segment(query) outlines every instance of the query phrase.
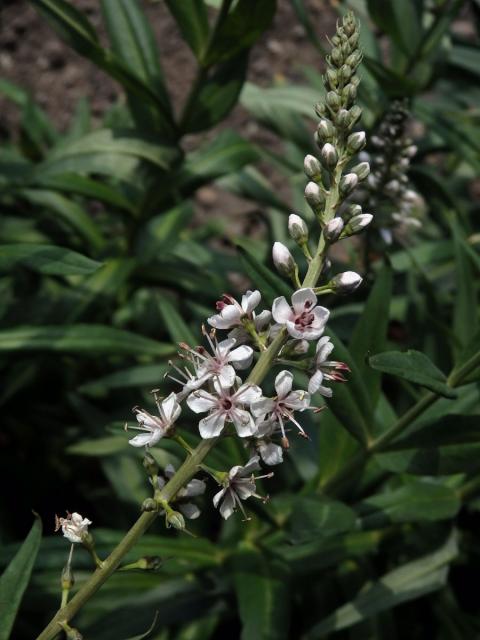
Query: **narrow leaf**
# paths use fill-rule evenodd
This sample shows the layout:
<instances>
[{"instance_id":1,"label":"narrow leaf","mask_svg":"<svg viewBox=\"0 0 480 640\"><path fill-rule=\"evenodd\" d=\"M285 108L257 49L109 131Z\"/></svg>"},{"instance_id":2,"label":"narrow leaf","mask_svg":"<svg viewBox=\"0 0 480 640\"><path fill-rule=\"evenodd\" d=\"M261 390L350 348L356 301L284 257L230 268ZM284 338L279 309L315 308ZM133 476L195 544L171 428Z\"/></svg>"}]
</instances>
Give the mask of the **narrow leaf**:
<instances>
[{"instance_id":1,"label":"narrow leaf","mask_svg":"<svg viewBox=\"0 0 480 640\"><path fill-rule=\"evenodd\" d=\"M184 38L198 59L200 59L205 49L209 35L208 15L206 6L203 0L183 0L179 3L178 0L166 0L167 6L175 19Z\"/></svg>"},{"instance_id":2,"label":"narrow leaf","mask_svg":"<svg viewBox=\"0 0 480 640\"><path fill-rule=\"evenodd\" d=\"M95 261L74 251L60 247L49 245L21 244L12 244L10 245L0 245L0 270L6 270L18 265L26 266L37 272L52 275L83 275L92 273L101 267L101 263Z\"/></svg>"},{"instance_id":3,"label":"narrow leaf","mask_svg":"<svg viewBox=\"0 0 480 640\"><path fill-rule=\"evenodd\" d=\"M294 508L291 519L291 523L292 537L295 543L304 542L316 539L321 536L335 535L347 532L354 528L356 520L356 514L352 509L340 502L324 498L320 498L300 497L294 501Z\"/></svg>"}]
</instances>

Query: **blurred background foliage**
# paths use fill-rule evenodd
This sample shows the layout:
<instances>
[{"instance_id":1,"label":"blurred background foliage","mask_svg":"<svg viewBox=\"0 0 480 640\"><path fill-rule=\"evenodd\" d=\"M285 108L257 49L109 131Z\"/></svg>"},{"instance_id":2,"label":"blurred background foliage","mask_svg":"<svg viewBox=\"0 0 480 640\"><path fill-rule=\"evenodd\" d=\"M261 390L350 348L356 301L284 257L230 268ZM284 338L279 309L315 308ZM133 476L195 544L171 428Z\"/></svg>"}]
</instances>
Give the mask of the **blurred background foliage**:
<instances>
[{"instance_id":1,"label":"blurred background foliage","mask_svg":"<svg viewBox=\"0 0 480 640\"><path fill-rule=\"evenodd\" d=\"M478 506L480 459L478 368L453 395L444 376L480 349L478 327L480 114L479 0L354 0L329 4L290 0L292 24L319 54L315 63L296 68L299 83L279 77L269 86L246 79L251 49L267 32L280 8L274 0L100 1L101 25L97 28L74 0L31 0L30 4L66 45L116 83L119 98L100 118L92 118L88 97L81 98L68 126L58 126L24 86L0 78L0 93L18 109L18 128L3 127L0 154L0 365L2 373L0 455L3 495L0 511L1 566L7 565L31 526L31 508L43 518L45 533L12 638L33 638L59 604L59 575L66 558L66 541L51 535L54 513L77 510L91 519L100 555L107 554L134 520L148 489L139 451L128 448L122 426L134 405L152 406L151 388L170 386L162 380L179 341L199 342L201 326L221 292L237 293L249 285L261 289L267 303L289 288L271 271L270 249L274 239L289 244L285 221L292 210L312 221L304 196L303 157L314 152L315 103L322 97L322 58L336 13L352 8L361 20L364 60L359 96L368 137L376 135L396 99L404 99L409 113L407 132L419 149L408 168L409 185L425 202L420 229L396 235L390 245L380 241L376 229L332 256L332 271L366 271L365 285L347 301L328 299L337 347L334 355L352 366L351 382L335 390L328 411L305 420L312 442L295 442L287 461L267 487L273 499L266 507L251 506L255 518L247 524L234 517L223 525L206 498L201 519L193 525L197 538L173 535L158 523L131 556L158 555L166 559L159 572L114 576L74 621L87 637L103 640L132 636L146 630L160 612L153 639L242 637L246 640L307 637L471 639L480 635L478 602L464 585L479 569ZM441 396L389 450L371 458L362 473L338 482L338 472L363 446L358 424L377 437L422 396L422 386ZM179 46L189 48L195 72L181 105L168 84L149 17L160 4L176 25ZM245 459L245 453L226 441L211 454L212 464L224 469ZM368 360L374 353L418 349L430 360L412 363ZM254 139L229 124L229 113L240 104L260 133ZM183 453L167 441L154 451L159 462L179 464ZM89 558L79 550L74 561L77 585L88 575ZM198 195L214 188L226 212L208 204L198 209ZM182 432L191 443L198 441L194 418L186 418ZM231 194L241 197L244 225L232 213ZM30 538L30 558L39 543Z\"/></svg>"}]
</instances>

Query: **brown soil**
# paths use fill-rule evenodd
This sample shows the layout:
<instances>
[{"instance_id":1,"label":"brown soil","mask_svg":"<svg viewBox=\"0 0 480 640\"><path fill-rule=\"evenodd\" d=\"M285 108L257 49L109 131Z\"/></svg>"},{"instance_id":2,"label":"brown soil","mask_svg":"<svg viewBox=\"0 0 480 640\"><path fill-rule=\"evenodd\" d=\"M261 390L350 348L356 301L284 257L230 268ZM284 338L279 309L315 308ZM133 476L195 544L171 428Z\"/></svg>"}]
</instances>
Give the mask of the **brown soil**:
<instances>
[{"instance_id":1,"label":"brown soil","mask_svg":"<svg viewBox=\"0 0 480 640\"><path fill-rule=\"evenodd\" d=\"M79 100L85 98L89 101L95 125L99 123L103 112L122 96L121 90L110 78L64 44L26 0L13 0L2 4L0 39L0 76L27 90L61 131L68 127ZM253 48L248 75L250 81L266 86L280 80L302 83L302 66L311 65L318 68L322 61L295 16L289 0L279 0L277 12L271 27ZM175 23L164 3L140 0L155 33L168 86L175 109L181 108L192 82L196 67L193 55L182 40ZM241 214L249 210L251 205L211 187L207 187L198 191L197 202L200 211L213 210ZM274 137L257 125L239 104L220 126L233 128L246 137L275 148L277 143ZM329 34L334 30L336 15L327 0L310 0L307 4L310 15L317 27L319 33ZM107 44L99 3L95 0L70 0L73 5L84 12ZM0 95L1 125L4 131L17 131L20 118L19 108ZM288 196L281 181L271 174L271 178L281 192Z\"/></svg>"}]
</instances>

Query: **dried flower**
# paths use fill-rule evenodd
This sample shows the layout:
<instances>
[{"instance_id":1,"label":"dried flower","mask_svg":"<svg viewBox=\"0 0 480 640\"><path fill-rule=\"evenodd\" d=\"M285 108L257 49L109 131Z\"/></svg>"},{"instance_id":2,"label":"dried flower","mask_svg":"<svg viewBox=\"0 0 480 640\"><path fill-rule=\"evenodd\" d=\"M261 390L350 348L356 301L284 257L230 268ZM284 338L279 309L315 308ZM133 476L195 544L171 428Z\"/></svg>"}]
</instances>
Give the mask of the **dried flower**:
<instances>
[{"instance_id":1,"label":"dried flower","mask_svg":"<svg viewBox=\"0 0 480 640\"><path fill-rule=\"evenodd\" d=\"M64 536L72 543L81 543L88 534L88 527L93 522L86 518L83 518L78 512L70 513L67 512L67 518L62 518L55 515L55 532L61 528Z\"/></svg>"}]
</instances>

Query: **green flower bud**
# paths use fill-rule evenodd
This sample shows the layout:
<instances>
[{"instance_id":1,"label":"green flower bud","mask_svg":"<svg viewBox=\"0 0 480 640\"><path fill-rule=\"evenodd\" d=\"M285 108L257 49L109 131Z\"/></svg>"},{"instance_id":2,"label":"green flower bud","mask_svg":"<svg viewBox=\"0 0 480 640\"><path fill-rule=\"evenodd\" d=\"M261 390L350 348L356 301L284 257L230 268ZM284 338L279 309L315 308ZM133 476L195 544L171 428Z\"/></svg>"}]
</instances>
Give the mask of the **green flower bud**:
<instances>
[{"instance_id":1,"label":"green flower bud","mask_svg":"<svg viewBox=\"0 0 480 640\"><path fill-rule=\"evenodd\" d=\"M353 105L349 110L350 120L350 127L353 127L358 121L361 117L362 113L362 109L357 105Z\"/></svg>"},{"instance_id":2,"label":"green flower bud","mask_svg":"<svg viewBox=\"0 0 480 640\"><path fill-rule=\"evenodd\" d=\"M332 69L328 69L324 77L324 81L326 85L330 87L331 89L335 89L338 85L338 72Z\"/></svg>"},{"instance_id":3,"label":"green flower bud","mask_svg":"<svg viewBox=\"0 0 480 640\"><path fill-rule=\"evenodd\" d=\"M324 103L323 102L319 102L315 104L315 111L318 116L318 117L323 118L326 114L327 116L327 109Z\"/></svg>"},{"instance_id":4,"label":"green flower bud","mask_svg":"<svg viewBox=\"0 0 480 640\"><path fill-rule=\"evenodd\" d=\"M353 51L358 45L359 39L359 33L360 32L356 31L349 37L349 43Z\"/></svg>"},{"instance_id":5,"label":"green flower bud","mask_svg":"<svg viewBox=\"0 0 480 640\"><path fill-rule=\"evenodd\" d=\"M339 73L341 80L345 83L349 82L350 79L352 75L352 68L347 64L345 64L340 68Z\"/></svg>"},{"instance_id":6,"label":"green flower bud","mask_svg":"<svg viewBox=\"0 0 480 640\"><path fill-rule=\"evenodd\" d=\"M357 95L357 90L353 83L349 83L343 88L341 92L341 96L346 106L351 106L356 99Z\"/></svg>"},{"instance_id":7,"label":"green flower bud","mask_svg":"<svg viewBox=\"0 0 480 640\"><path fill-rule=\"evenodd\" d=\"M346 220L350 220L352 217L357 216L362 214L362 208L360 205L356 204L351 204L347 209L346 213L343 216L345 221Z\"/></svg>"},{"instance_id":8,"label":"green flower bud","mask_svg":"<svg viewBox=\"0 0 480 640\"><path fill-rule=\"evenodd\" d=\"M361 284L362 280L360 275L352 271L348 271L336 275L328 284L336 293L341 294L347 294L352 292Z\"/></svg>"},{"instance_id":9,"label":"green flower bud","mask_svg":"<svg viewBox=\"0 0 480 640\"><path fill-rule=\"evenodd\" d=\"M368 162L362 162L352 167L351 172L356 174L357 175L359 180L363 180L369 175L370 171L370 166Z\"/></svg>"},{"instance_id":10,"label":"green flower bud","mask_svg":"<svg viewBox=\"0 0 480 640\"><path fill-rule=\"evenodd\" d=\"M322 148L320 154L320 158L323 165L327 170L331 171L336 167L338 160L338 155L336 150L334 146L330 143L326 143Z\"/></svg>"},{"instance_id":11,"label":"green flower bud","mask_svg":"<svg viewBox=\"0 0 480 640\"><path fill-rule=\"evenodd\" d=\"M349 127L350 121L350 112L345 109L340 109L336 115L336 125L342 129L346 129Z\"/></svg>"},{"instance_id":12,"label":"green flower bud","mask_svg":"<svg viewBox=\"0 0 480 640\"><path fill-rule=\"evenodd\" d=\"M323 234L326 240L331 243L336 241L339 237L342 232L344 225L343 219L339 217L335 217L326 224L323 230Z\"/></svg>"},{"instance_id":13,"label":"green flower bud","mask_svg":"<svg viewBox=\"0 0 480 640\"><path fill-rule=\"evenodd\" d=\"M279 242L275 242L273 246L272 255L274 264L278 272L282 275L289 277L295 273L296 265L292 255L286 246Z\"/></svg>"},{"instance_id":14,"label":"green flower bud","mask_svg":"<svg viewBox=\"0 0 480 640\"><path fill-rule=\"evenodd\" d=\"M358 31L356 21L353 13L350 10L343 18L342 22L344 31L347 36L351 36Z\"/></svg>"},{"instance_id":15,"label":"green flower bud","mask_svg":"<svg viewBox=\"0 0 480 640\"><path fill-rule=\"evenodd\" d=\"M306 185L305 192L305 197L312 209L316 210L324 205L326 200L324 195L322 191L318 185L314 182L310 182Z\"/></svg>"},{"instance_id":16,"label":"green flower bud","mask_svg":"<svg viewBox=\"0 0 480 640\"><path fill-rule=\"evenodd\" d=\"M360 232L370 224L374 216L370 214L361 214L352 217L349 222L347 226L346 231L349 235L355 234Z\"/></svg>"},{"instance_id":17,"label":"green flower bud","mask_svg":"<svg viewBox=\"0 0 480 640\"><path fill-rule=\"evenodd\" d=\"M153 499L152 498L148 498L144 500L142 504L141 511L146 512L158 511L158 506L157 502Z\"/></svg>"},{"instance_id":18,"label":"green flower bud","mask_svg":"<svg viewBox=\"0 0 480 640\"><path fill-rule=\"evenodd\" d=\"M350 66L353 70L354 69L359 65L362 60L362 53L358 50L356 50L348 56L346 60L346 64Z\"/></svg>"},{"instance_id":19,"label":"green flower bud","mask_svg":"<svg viewBox=\"0 0 480 640\"><path fill-rule=\"evenodd\" d=\"M341 49L337 46L336 46L331 50L330 60L333 64L333 65L340 68L343 62L343 57Z\"/></svg>"},{"instance_id":20,"label":"green flower bud","mask_svg":"<svg viewBox=\"0 0 480 640\"><path fill-rule=\"evenodd\" d=\"M347 149L352 153L356 153L362 149L363 149L366 143L366 136L364 131L363 131L353 133L348 137L347 142Z\"/></svg>"},{"instance_id":21,"label":"green flower bud","mask_svg":"<svg viewBox=\"0 0 480 640\"><path fill-rule=\"evenodd\" d=\"M327 142L331 142L335 136L335 128L330 120L326 119L322 119L319 123L317 129L318 139L323 143Z\"/></svg>"},{"instance_id":22,"label":"green flower bud","mask_svg":"<svg viewBox=\"0 0 480 640\"><path fill-rule=\"evenodd\" d=\"M327 94L326 99L326 103L330 109L334 112L339 111L337 110L341 107L341 103L340 98L337 93L333 91L329 91Z\"/></svg>"},{"instance_id":23,"label":"green flower bud","mask_svg":"<svg viewBox=\"0 0 480 640\"><path fill-rule=\"evenodd\" d=\"M295 214L290 214L288 221L288 230L291 238L300 246L304 244L308 241L308 228L304 220L299 216Z\"/></svg>"},{"instance_id":24,"label":"green flower bud","mask_svg":"<svg viewBox=\"0 0 480 640\"><path fill-rule=\"evenodd\" d=\"M153 476L158 475L159 470L159 466L153 457L150 453L146 452L143 459L143 465L147 472L149 476Z\"/></svg>"},{"instance_id":25,"label":"green flower bud","mask_svg":"<svg viewBox=\"0 0 480 640\"><path fill-rule=\"evenodd\" d=\"M181 513L176 511L171 510L166 514L166 518L167 528L172 527L176 529L181 530L185 529L185 522L184 518Z\"/></svg>"},{"instance_id":26,"label":"green flower bud","mask_svg":"<svg viewBox=\"0 0 480 640\"><path fill-rule=\"evenodd\" d=\"M318 159L312 155L308 154L304 160L304 170L306 175L311 179L317 179L321 177L322 167Z\"/></svg>"}]
</instances>

